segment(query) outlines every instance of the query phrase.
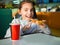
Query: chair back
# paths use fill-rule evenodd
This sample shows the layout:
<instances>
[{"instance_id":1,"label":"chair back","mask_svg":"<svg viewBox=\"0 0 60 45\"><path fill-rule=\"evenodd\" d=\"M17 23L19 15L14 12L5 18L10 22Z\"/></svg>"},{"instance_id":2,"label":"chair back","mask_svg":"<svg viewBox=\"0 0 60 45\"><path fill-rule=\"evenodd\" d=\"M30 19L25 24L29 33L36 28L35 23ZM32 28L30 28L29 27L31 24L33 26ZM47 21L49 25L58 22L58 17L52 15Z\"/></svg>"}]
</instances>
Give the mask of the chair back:
<instances>
[{"instance_id":1,"label":"chair back","mask_svg":"<svg viewBox=\"0 0 60 45\"><path fill-rule=\"evenodd\" d=\"M0 39L3 38L6 33L7 30L9 26L9 24L12 20L12 10L10 9L0 9Z\"/></svg>"}]
</instances>

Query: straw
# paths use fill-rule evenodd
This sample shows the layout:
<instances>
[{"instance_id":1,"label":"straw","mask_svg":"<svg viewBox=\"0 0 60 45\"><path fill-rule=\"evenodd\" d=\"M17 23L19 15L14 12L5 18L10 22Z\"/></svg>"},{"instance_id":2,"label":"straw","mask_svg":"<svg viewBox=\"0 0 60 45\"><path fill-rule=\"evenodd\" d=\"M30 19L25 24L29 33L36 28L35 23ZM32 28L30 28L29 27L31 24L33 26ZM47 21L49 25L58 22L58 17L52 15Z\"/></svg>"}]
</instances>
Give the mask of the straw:
<instances>
[{"instance_id":1,"label":"straw","mask_svg":"<svg viewBox=\"0 0 60 45\"><path fill-rule=\"evenodd\" d=\"M14 18L15 20L15 15Z\"/></svg>"},{"instance_id":2,"label":"straw","mask_svg":"<svg viewBox=\"0 0 60 45\"><path fill-rule=\"evenodd\" d=\"M14 23L16 23L15 16L14 17Z\"/></svg>"}]
</instances>

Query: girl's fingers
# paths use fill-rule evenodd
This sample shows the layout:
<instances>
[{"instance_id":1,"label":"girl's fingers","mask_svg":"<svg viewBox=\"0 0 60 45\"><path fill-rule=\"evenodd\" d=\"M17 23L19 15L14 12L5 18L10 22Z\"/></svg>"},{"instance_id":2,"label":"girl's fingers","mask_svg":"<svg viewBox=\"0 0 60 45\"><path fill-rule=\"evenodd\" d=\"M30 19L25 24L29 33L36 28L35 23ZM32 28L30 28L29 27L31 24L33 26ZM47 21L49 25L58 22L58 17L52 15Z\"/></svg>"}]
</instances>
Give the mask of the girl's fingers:
<instances>
[{"instance_id":1,"label":"girl's fingers","mask_svg":"<svg viewBox=\"0 0 60 45\"><path fill-rule=\"evenodd\" d=\"M44 24L39 26L42 28L45 28L47 26Z\"/></svg>"}]
</instances>

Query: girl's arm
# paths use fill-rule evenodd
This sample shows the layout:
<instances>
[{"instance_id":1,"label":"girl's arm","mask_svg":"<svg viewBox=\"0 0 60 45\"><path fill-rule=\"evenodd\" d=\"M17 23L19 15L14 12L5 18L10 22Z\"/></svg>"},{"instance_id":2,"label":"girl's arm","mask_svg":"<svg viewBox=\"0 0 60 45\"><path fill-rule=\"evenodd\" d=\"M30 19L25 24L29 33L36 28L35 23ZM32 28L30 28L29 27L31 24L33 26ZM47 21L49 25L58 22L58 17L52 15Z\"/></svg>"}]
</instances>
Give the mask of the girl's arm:
<instances>
[{"instance_id":1,"label":"girl's arm","mask_svg":"<svg viewBox=\"0 0 60 45\"><path fill-rule=\"evenodd\" d=\"M45 24L45 26L42 26L40 25L42 32L46 34L51 34L51 32L48 26Z\"/></svg>"},{"instance_id":2,"label":"girl's arm","mask_svg":"<svg viewBox=\"0 0 60 45\"><path fill-rule=\"evenodd\" d=\"M51 32L49 28L45 23L46 23L46 20L40 20L42 21L38 20L32 20L32 22L37 24L37 30L41 30L38 32L42 32L46 34L51 34Z\"/></svg>"},{"instance_id":3,"label":"girl's arm","mask_svg":"<svg viewBox=\"0 0 60 45\"><path fill-rule=\"evenodd\" d=\"M7 30L6 34L4 38L12 37L11 36L10 26Z\"/></svg>"}]
</instances>

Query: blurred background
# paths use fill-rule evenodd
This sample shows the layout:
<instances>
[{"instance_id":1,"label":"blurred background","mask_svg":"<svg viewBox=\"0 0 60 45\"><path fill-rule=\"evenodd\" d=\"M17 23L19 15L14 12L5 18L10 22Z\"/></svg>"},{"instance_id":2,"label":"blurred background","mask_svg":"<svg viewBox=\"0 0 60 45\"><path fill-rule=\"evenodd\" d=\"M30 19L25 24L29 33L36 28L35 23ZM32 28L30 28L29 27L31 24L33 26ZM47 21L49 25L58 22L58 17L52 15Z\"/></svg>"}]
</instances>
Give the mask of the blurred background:
<instances>
[{"instance_id":1,"label":"blurred background","mask_svg":"<svg viewBox=\"0 0 60 45\"><path fill-rule=\"evenodd\" d=\"M46 12L51 11L49 12L54 12L58 9L57 8L60 8L60 0L31 0L34 1L36 5L35 6L36 12L42 11L40 12ZM0 0L0 8L10 8L11 9L18 8L19 3L23 0ZM59 9L59 10L60 10L60 9Z\"/></svg>"}]
</instances>

